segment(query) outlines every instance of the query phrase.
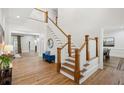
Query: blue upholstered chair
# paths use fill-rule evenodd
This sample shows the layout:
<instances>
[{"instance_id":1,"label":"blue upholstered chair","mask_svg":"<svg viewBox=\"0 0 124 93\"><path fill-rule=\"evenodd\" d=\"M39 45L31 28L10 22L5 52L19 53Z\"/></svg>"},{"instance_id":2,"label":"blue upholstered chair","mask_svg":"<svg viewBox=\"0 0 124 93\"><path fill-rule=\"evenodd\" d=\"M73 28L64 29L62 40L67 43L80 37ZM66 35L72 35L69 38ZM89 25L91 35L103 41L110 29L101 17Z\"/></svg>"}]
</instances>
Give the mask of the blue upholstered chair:
<instances>
[{"instance_id":1,"label":"blue upholstered chair","mask_svg":"<svg viewBox=\"0 0 124 93\"><path fill-rule=\"evenodd\" d=\"M45 51L47 52L43 53L43 60L44 60L50 63L53 62L55 62L55 55L50 55L50 51Z\"/></svg>"}]
</instances>

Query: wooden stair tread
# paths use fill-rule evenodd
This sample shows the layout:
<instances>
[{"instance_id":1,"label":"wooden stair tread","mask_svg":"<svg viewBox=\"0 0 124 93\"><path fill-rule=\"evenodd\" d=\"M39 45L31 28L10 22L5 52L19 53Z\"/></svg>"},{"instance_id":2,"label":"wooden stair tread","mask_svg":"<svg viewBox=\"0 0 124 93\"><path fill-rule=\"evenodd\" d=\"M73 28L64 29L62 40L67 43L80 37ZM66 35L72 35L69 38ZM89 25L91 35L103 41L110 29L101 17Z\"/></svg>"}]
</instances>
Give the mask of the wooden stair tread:
<instances>
[{"instance_id":1,"label":"wooden stair tread","mask_svg":"<svg viewBox=\"0 0 124 93\"><path fill-rule=\"evenodd\" d=\"M80 74L80 78L81 80L84 76Z\"/></svg>"},{"instance_id":2,"label":"wooden stair tread","mask_svg":"<svg viewBox=\"0 0 124 93\"><path fill-rule=\"evenodd\" d=\"M71 51L71 53L75 53L75 51Z\"/></svg>"},{"instance_id":3,"label":"wooden stair tread","mask_svg":"<svg viewBox=\"0 0 124 93\"><path fill-rule=\"evenodd\" d=\"M82 72L83 73L87 71L88 70L84 69L79 72Z\"/></svg>"},{"instance_id":4,"label":"wooden stair tread","mask_svg":"<svg viewBox=\"0 0 124 93\"><path fill-rule=\"evenodd\" d=\"M75 45L71 45L71 47L77 47Z\"/></svg>"},{"instance_id":5,"label":"wooden stair tread","mask_svg":"<svg viewBox=\"0 0 124 93\"><path fill-rule=\"evenodd\" d=\"M65 64L61 64L68 67L72 69L75 69L75 66L67 63L63 63Z\"/></svg>"},{"instance_id":6,"label":"wooden stair tread","mask_svg":"<svg viewBox=\"0 0 124 93\"><path fill-rule=\"evenodd\" d=\"M75 60L69 59L64 59L67 61L75 63Z\"/></svg>"},{"instance_id":7,"label":"wooden stair tread","mask_svg":"<svg viewBox=\"0 0 124 93\"><path fill-rule=\"evenodd\" d=\"M74 72L71 71L63 67L61 67L61 70L68 74L72 76L74 76Z\"/></svg>"},{"instance_id":8,"label":"wooden stair tread","mask_svg":"<svg viewBox=\"0 0 124 93\"><path fill-rule=\"evenodd\" d=\"M82 65L85 67L89 66L91 64L84 64L86 65Z\"/></svg>"}]
</instances>

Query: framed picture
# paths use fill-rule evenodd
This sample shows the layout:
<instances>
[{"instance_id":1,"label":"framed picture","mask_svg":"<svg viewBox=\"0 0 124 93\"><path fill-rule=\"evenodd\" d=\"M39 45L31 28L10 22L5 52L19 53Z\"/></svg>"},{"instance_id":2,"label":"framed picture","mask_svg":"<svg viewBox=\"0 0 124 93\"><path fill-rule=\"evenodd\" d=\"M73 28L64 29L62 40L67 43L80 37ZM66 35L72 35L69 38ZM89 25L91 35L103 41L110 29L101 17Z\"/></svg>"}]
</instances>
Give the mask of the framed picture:
<instances>
[{"instance_id":1,"label":"framed picture","mask_svg":"<svg viewBox=\"0 0 124 93\"><path fill-rule=\"evenodd\" d=\"M4 32L2 26L0 24L0 44L3 43L4 39Z\"/></svg>"},{"instance_id":2,"label":"framed picture","mask_svg":"<svg viewBox=\"0 0 124 93\"><path fill-rule=\"evenodd\" d=\"M50 49L53 48L54 44L54 42L52 38L49 38L48 41L48 46Z\"/></svg>"},{"instance_id":3,"label":"framed picture","mask_svg":"<svg viewBox=\"0 0 124 93\"><path fill-rule=\"evenodd\" d=\"M103 46L108 47L114 47L115 45L115 38L113 37L105 37L103 42Z\"/></svg>"}]
</instances>

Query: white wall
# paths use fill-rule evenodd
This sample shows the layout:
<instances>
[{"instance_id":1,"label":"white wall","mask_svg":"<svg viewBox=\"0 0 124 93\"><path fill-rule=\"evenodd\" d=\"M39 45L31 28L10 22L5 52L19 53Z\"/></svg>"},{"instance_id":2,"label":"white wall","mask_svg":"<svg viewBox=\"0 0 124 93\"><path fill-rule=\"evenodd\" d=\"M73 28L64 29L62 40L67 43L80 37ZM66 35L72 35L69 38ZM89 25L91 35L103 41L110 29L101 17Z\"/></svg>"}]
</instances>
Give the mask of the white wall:
<instances>
[{"instance_id":1,"label":"white wall","mask_svg":"<svg viewBox=\"0 0 124 93\"><path fill-rule=\"evenodd\" d=\"M97 8L98 9L92 8L77 8L79 9L73 8L72 9L66 8L59 8L58 10L58 14L59 24L63 29L66 33L70 33L75 41L76 44L80 46L82 40L85 34L87 34L91 33L93 35L98 35L98 33L101 29L102 28L110 26L115 26L124 24L124 9L117 9Z\"/></svg>"},{"instance_id":2,"label":"white wall","mask_svg":"<svg viewBox=\"0 0 124 93\"><path fill-rule=\"evenodd\" d=\"M123 57L124 59L124 40L123 42L124 38L124 30L119 30L115 31L105 32L104 36L107 37L114 37L115 39L115 46L113 47L111 47L110 56Z\"/></svg>"},{"instance_id":3,"label":"white wall","mask_svg":"<svg viewBox=\"0 0 124 93\"><path fill-rule=\"evenodd\" d=\"M4 12L2 8L0 8L0 23L4 30L5 30L5 17Z\"/></svg>"},{"instance_id":4,"label":"white wall","mask_svg":"<svg viewBox=\"0 0 124 93\"><path fill-rule=\"evenodd\" d=\"M0 24L2 24L2 9L0 9Z\"/></svg>"}]
</instances>

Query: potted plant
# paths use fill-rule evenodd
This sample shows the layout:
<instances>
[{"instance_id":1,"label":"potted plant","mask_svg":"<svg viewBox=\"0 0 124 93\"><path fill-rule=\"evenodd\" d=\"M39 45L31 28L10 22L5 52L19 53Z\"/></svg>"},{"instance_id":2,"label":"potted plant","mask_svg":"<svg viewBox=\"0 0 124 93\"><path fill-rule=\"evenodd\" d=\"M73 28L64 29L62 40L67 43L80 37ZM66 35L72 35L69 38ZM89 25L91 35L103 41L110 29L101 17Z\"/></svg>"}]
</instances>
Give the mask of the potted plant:
<instances>
[{"instance_id":1,"label":"potted plant","mask_svg":"<svg viewBox=\"0 0 124 93\"><path fill-rule=\"evenodd\" d=\"M10 65L12 61L11 62L11 57L6 55L1 55L0 58L0 69L2 70L6 70L10 68Z\"/></svg>"},{"instance_id":2,"label":"potted plant","mask_svg":"<svg viewBox=\"0 0 124 93\"><path fill-rule=\"evenodd\" d=\"M1 55L0 58L0 84L5 85L10 85L11 84L12 76L12 66L11 68L12 61L12 57L8 55Z\"/></svg>"}]
</instances>

